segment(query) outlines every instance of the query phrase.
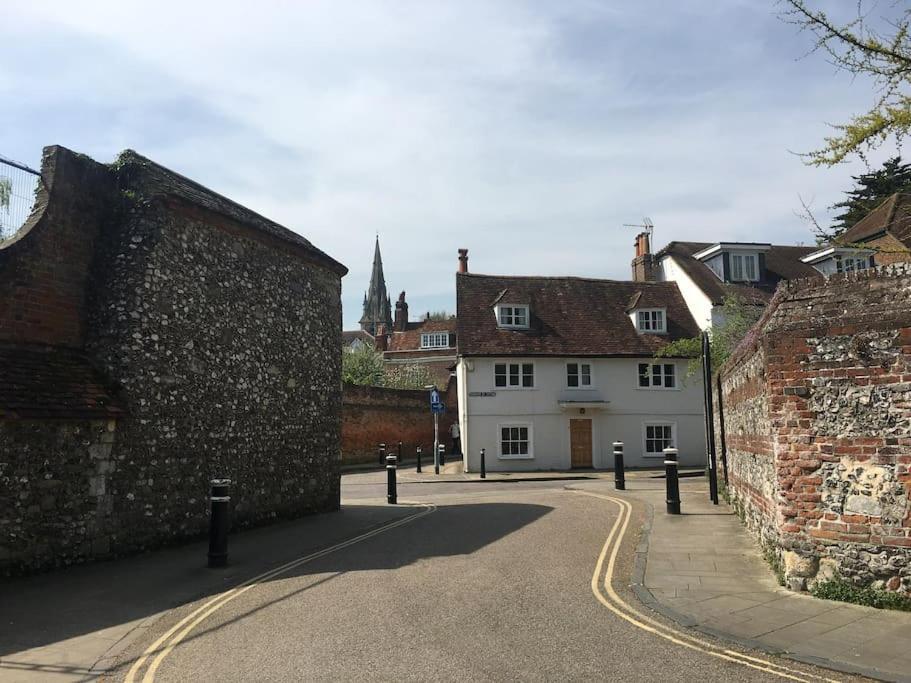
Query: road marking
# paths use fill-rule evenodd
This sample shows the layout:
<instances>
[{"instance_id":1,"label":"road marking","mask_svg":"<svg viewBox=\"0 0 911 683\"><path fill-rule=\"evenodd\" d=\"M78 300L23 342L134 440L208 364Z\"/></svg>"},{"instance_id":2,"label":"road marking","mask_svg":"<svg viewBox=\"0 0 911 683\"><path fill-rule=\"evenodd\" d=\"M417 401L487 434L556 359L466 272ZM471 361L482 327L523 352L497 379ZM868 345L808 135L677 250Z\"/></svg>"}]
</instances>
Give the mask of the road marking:
<instances>
[{"instance_id":1,"label":"road marking","mask_svg":"<svg viewBox=\"0 0 911 683\"><path fill-rule=\"evenodd\" d=\"M149 658L155 656L142 678L142 683L152 683L161 664L177 645L199 624L226 604L262 582L288 572L293 569L413 521L436 511L436 506L428 503L415 503L403 502L402 505L413 505L423 507L421 511L398 520L394 521L332 546L286 563L243 582L231 589L216 596L189 614L172 627L147 648L131 667L125 679L125 683L135 683L138 674Z\"/></svg>"},{"instance_id":2,"label":"road marking","mask_svg":"<svg viewBox=\"0 0 911 683\"><path fill-rule=\"evenodd\" d=\"M631 515L632 507L628 501L622 499L577 489L567 489L577 493L609 501L617 505L620 511L610 531L598 558L591 582L591 588L596 598L611 611L636 627L684 647L731 662L766 672L779 677L797 681L817 680L838 683L837 679L830 679L796 670L761 658L755 657L722 647L659 622L643 614L631 606L618 595L612 585L617 558L622 540L625 536ZM600 579L603 571L603 594ZM603 569L607 558L607 569Z\"/></svg>"}]
</instances>

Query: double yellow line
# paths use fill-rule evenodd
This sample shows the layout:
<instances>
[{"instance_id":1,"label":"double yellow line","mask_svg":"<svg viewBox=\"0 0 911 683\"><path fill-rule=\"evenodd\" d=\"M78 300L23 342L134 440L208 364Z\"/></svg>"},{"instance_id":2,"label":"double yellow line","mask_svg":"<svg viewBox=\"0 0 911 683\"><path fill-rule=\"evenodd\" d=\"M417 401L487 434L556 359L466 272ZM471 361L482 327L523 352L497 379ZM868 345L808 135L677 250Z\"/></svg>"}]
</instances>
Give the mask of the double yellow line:
<instances>
[{"instance_id":1,"label":"double yellow line","mask_svg":"<svg viewBox=\"0 0 911 683\"><path fill-rule=\"evenodd\" d=\"M765 659L755 657L723 647L661 623L633 608L617 594L612 585L618 554L630 520L632 507L628 500L577 489L570 489L579 494L606 500L618 506L620 510L601 551L591 581L591 588L596 598L612 612L637 628L681 646L707 655L794 681L826 681L830 683L838 683L836 679L826 678L787 667Z\"/></svg>"},{"instance_id":2,"label":"double yellow line","mask_svg":"<svg viewBox=\"0 0 911 683\"><path fill-rule=\"evenodd\" d=\"M419 503L420 511L324 549L294 560L245 581L231 589L214 597L193 611L173 626L147 648L133 664L126 675L125 683L135 683L138 679L144 683L152 683L159 668L164 660L180 642L186 638L199 624L225 605L257 585L318 559L396 528L414 521L435 511L437 507L431 504ZM140 673L151 657L151 661L140 680Z\"/></svg>"}]
</instances>

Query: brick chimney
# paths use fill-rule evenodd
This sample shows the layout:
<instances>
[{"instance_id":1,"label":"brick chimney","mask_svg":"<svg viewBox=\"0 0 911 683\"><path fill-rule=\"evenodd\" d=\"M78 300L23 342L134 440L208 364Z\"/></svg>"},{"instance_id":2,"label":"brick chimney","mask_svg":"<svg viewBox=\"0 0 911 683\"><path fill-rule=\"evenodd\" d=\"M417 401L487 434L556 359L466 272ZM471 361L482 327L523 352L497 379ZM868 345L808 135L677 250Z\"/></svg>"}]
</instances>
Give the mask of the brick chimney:
<instances>
[{"instance_id":1,"label":"brick chimney","mask_svg":"<svg viewBox=\"0 0 911 683\"><path fill-rule=\"evenodd\" d=\"M642 232L636 236L635 247L635 256L632 262L632 280L639 282L656 281L656 265L654 257L650 250L650 235L646 232Z\"/></svg>"},{"instance_id":2,"label":"brick chimney","mask_svg":"<svg viewBox=\"0 0 911 683\"><path fill-rule=\"evenodd\" d=\"M406 294L403 290L399 296L395 306L394 331L406 332L408 320L408 305L405 299Z\"/></svg>"},{"instance_id":3,"label":"brick chimney","mask_svg":"<svg viewBox=\"0 0 911 683\"><path fill-rule=\"evenodd\" d=\"M386 326L382 324L377 328L377 333L374 339L375 350L379 352L385 352L388 347L388 340Z\"/></svg>"},{"instance_id":4,"label":"brick chimney","mask_svg":"<svg viewBox=\"0 0 911 683\"><path fill-rule=\"evenodd\" d=\"M468 249L462 248L458 250L458 258L459 264L457 273L468 273Z\"/></svg>"}]
</instances>

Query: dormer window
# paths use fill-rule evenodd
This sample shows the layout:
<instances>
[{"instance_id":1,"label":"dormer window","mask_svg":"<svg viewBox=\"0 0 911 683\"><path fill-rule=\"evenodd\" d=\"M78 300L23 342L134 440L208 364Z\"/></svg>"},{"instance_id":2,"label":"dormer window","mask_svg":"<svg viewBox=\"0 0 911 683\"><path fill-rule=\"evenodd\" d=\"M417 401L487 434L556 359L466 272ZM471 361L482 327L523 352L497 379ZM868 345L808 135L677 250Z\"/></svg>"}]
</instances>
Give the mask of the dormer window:
<instances>
[{"instance_id":1,"label":"dormer window","mask_svg":"<svg viewBox=\"0 0 911 683\"><path fill-rule=\"evenodd\" d=\"M730 242L715 244L693 254L694 258L702 262L723 282L759 282L764 280L763 274L765 253L771 249L771 245L764 243L746 243Z\"/></svg>"},{"instance_id":2,"label":"dormer window","mask_svg":"<svg viewBox=\"0 0 911 683\"><path fill-rule=\"evenodd\" d=\"M525 329L529 327L529 305L499 304L496 308L498 326L502 328Z\"/></svg>"},{"instance_id":3,"label":"dormer window","mask_svg":"<svg viewBox=\"0 0 911 683\"><path fill-rule=\"evenodd\" d=\"M731 279L735 281L758 281L758 255L747 253L731 253Z\"/></svg>"},{"instance_id":4,"label":"dormer window","mask_svg":"<svg viewBox=\"0 0 911 683\"><path fill-rule=\"evenodd\" d=\"M662 334L666 333L666 320L665 309L641 309L634 312L637 331L641 333L657 333Z\"/></svg>"},{"instance_id":5,"label":"dormer window","mask_svg":"<svg viewBox=\"0 0 911 683\"><path fill-rule=\"evenodd\" d=\"M449 332L445 331L441 332L421 333L421 349L440 349L449 348Z\"/></svg>"},{"instance_id":6,"label":"dormer window","mask_svg":"<svg viewBox=\"0 0 911 683\"><path fill-rule=\"evenodd\" d=\"M809 254L800 260L810 265L825 276L829 276L838 273L845 273L865 270L875 266L874 252L870 249L839 247L830 246Z\"/></svg>"}]
</instances>

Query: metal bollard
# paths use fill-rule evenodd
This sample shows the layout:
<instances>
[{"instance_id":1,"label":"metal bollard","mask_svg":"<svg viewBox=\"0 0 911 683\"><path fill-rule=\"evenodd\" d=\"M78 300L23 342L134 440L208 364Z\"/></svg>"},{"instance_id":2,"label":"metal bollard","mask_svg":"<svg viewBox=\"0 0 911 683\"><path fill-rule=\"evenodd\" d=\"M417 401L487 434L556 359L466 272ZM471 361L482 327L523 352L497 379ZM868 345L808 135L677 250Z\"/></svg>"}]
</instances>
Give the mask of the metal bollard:
<instances>
[{"instance_id":1,"label":"metal bollard","mask_svg":"<svg viewBox=\"0 0 911 683\"><path fill-rule=\"evenodd\" d=\"M623 451L624 447L624 443L620 441L613 442L615 490L625 490L625 481L624 458Z\"/></svg>"},{"instance_id":2,"label":"metal bollard","mask_svg":"<svg viewBox=\"0 0 911 683\"><path fill-rule=\"evenodd\" d=\"M396 479L397 459L395 455L388 455L386 458L387 484L387 502L390 504L397 504L397 483Z\"/></svg>"},{"instance_id":3,"label":"metal bollard","mask_svg":"<svg viewBox=\"0 0 911 683\"><path fill-rule=\"evenodd\" d=\"M421 461L422 451L422 447L417 445L416 450L416 457L417 463L416 468L416 472L421 473L422 471L422 465Z\"/></svg>"},{"instance_id":4,"label":"metal bollard","mask_svg":"<svg viewBox=\"0 0 911 683\"><path fill-rule=\"evenodd\" d=\"M231 480L227 479L214 479L210 481L211 487L210 498L211 508L209 537L208 568L226 566L228 557L227 542L227 537L230 524L230 498L228 494Z\"/></svg>"},{"instance_id":5,"label":"metal bollard","mask_svg":"<svg viewBox=\"0 0 911 683\"><path fill-rule=\"evenodd\" d=\"M378 453L379 465L382 466L384 465L386 456L386 444L381 442L378 446Z\"/></svg>"},{"instance_id":6,"label":"metal bollard","mask_svg":"<svg viewBox=\"0 0 911 683\"><path fill-rule=\"evenodd\" d=\"M486 476L486 449L483 447L480 451L480 478L485 480Z\"/></svg>"},{"instance_id":7,"label":"metal bollard","mask_svg":"<svg viewBox=\"0 0 911 683\"><path fill-rule=\"evenodd\" d=\"M399 463L403 462L403 442L399 440L398 445L398 450L397 455L398 461Z\"/></svg>"},{"instance_id":8,"label":"metal bollard","mask_svg":"<svg viewBox=\"0 0 911 683\"><path fill-rule=\"evenodd\" d=\"M439 461L441 466L446 464L445 463L445 445L441 443L439 445Z\"/></svg>"},{"instance_id":9,"label":"metal bollard","mask_svg":"<svg viewBox=\"0 0 911 683\"><path fill-rule=\"evenodd\" d=\"M664 461L666 472L666 492L667 514L681 514L681 503L679 490L678 467L678 450L675 448L666 448L664 451Z\"/></svg>"}]
</instances>

